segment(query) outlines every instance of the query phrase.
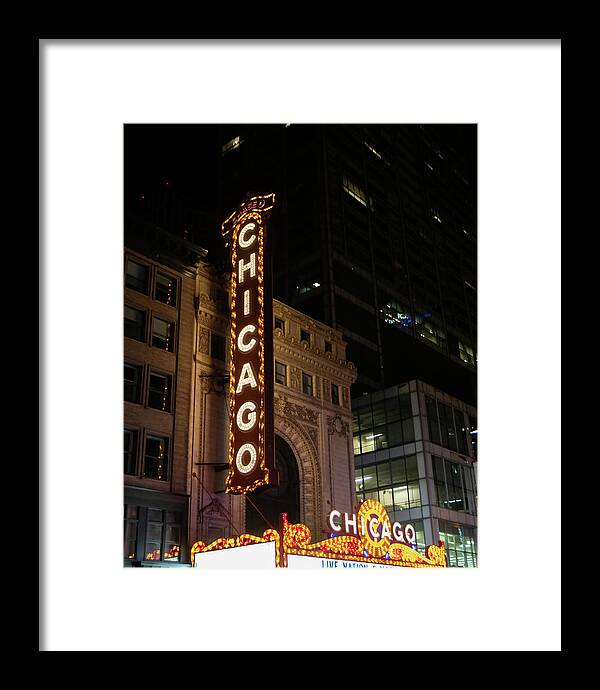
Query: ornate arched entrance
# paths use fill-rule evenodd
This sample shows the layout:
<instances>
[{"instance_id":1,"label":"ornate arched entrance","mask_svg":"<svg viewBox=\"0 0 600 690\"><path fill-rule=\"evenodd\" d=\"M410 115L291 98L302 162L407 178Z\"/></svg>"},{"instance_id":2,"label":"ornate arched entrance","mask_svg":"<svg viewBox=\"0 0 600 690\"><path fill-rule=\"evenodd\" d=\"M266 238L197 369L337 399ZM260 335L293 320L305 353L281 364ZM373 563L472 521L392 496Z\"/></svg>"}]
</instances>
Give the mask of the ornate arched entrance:
<instances>
[{"instance_id":1,"label":"ornate arched entrance","mask_svg":"<svg viewBox=\"0 0 600 690\"><path fill-rule=\"evenodd\" d=\"M287 513L289 522L299 522L301 517L300 504L300 481L298 463L290 446L284 439L276 434L275 439L275 462L279 475L279 486L253 492L250 499L246 501L246 532L251 534L260 535L267 529L271 527L277 529L280 513Z\"/></svg>"}]
</instances>

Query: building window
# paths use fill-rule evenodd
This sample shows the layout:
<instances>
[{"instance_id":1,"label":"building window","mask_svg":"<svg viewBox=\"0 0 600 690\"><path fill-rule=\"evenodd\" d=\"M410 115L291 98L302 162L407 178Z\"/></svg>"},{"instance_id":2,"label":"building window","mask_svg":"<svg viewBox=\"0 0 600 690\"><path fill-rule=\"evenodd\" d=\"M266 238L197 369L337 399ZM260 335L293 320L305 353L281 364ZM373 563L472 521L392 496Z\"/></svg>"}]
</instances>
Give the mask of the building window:
<instances>
[{"instance_id":1,"label":"building window","mask_svg":"<svg viewBox=\"0 0 600 690\"><path fill-rule=\"evenodd\" d=\"M171 412L171 393L172 377L169 375L164 375L150 370L149 378L148 391L147 406L156 409L167 412Z\"/></svg>"},{"instance_id":2,"label":"building window","mask_svg":"<svg viewBox=\"0 0 600 690\"><path fill-rule=\"evenodd\" d=\"M133 403L140 403L142 370L142 366L134 365L124 363L124 400Z\"/></svg>"},{"instance_id":3,"label":"building window","mask_svg":"<svg viewBox=\"0 0 600 690\"><path fill-rule=\"evenodd\" d=\"M364 144L368 150L378 158L383 161L383 158L381 154L368 143L369 142L364 141Z\"/></svg>"},{"instance_id":4,"label":"building window","mask_svg":"<svg viewBox=\"0 0 600 690\"><path fill-rule=\"evenodd\" d=\"M386 299L385 307L380 308L380 312L382 315L385 323L400 329L407 328L411 328L413 324L413 320L409 309L405 306L390 298L391 299Z\"/></svg>"},{"instance_id":5,"label":"building window","mask_svg":"<svg viewBox=\"0 0 600 690\"><path fill-rule=\"evenodd\" d=\"M325 341L325 353L332 353L332 343L328 341Z\"/></svg>"},{"instance_id":6,"label":"building window","mask_svg":"<svg viewBox=\"0 0 600 690\"><path fill-rule=\"evenodd\" d=\"M445 351L446 345L446 336L444 330L431 324L430 322L423 320L423 317L419 316L416 318L417 328L417 332L420 337L432 343L441 349Z\"/></svg>"},{"instance_id":7,"label":"building window","mask_svg":"<svg viewBox=\"0 0 600 690\"><path fill-rule=\"evenodd\" d=\"M124 432L124 474L129 475L137 475L137 431L125 429Z\"/></svg>"},{"instance_id":8,"label":"building window","mask_svg":"<svg viewBox=\"0 0 600 690\"><path fill-rule=\"evenodd\" d=\"M471 365L475 366L475 357L473 349L468 346L460 341L459 342L459 356L461 360Z\"/></svg>"},{"instance_id":9,"label":"building window","mask_svg":"<svg viewBox=\"0 0 600 690\"><path fill-rule=\"evenodd\" d=\"M287 367L286 365L276 361L275 364L275 378L276 382L283 385L287 385Z\"/></svg>"},{"instance_id":10,"label":"building window","mask_svg":"<svg viewBox=\"0 0 600 690\"><path fill-rule=\"evenodd\" d=\"M441 437L443 446L457 452L457 442L454 421L453 409L445 404L438 402L438 410L439 416Z\"/></svg>"},{"instance_id":11,"label":"building window","mask_svg":"<svg viewBox=\"0 0 600 690\"><path fill-rule=\"evenodd\" d=\"M174 346L174 336L175 324L163 320L155 316L152 321L152 337L151 342L152 346L169 352L173 352Z\"/></svg>"},{"instance_id":12,"label":"building window","mask_svg":"<svg viewBox=\"0 0 600 690\"><path fill-rule=\"evenodd\" d=\"M173 561L178 562L180 558L181 540L181 514L177 512L147 508L147 516L146 533L144 555L144 560L155 561Z\"/></svg>"},{"instance_id":13,"label":"building window","mask_svg":"<svg viewBox=\"0 0 600 690\"><path fill-rule=\"evenodd\" d=\"M475 500L476 494L474 468L468 465L453 462L436 456L432 456L433 473L436 490L436 498L438 506L459 512L464 512L476 515L476 507Z\"/></svg>"},{"instance_id":14,"label":"building window","mask_svg":"<svg viewBox=\"0 0 600 690\"><path fill-rule=\"evenodd\" d=\"M128 560L160 561L181 562L183 527L183 512L149 507L125 504L124 558Z\"/></svg>"},{"instance_id":15,"label":"building window","mask_svg":"<svg viewBox=\"0 0 600 690\"><path fill-rule=\"evenodd\" d=\"M473 451L473 456L477 459L477 439L478 435L477 422L477 418L473 417L469 415L469 420L468 433L470 437L471 446Z\"/></svg>"},{"instance_id":16,"label":"building window","mask_svg":"<svg viewBox=\"0 0 600 690\"><path fill-rule=\"evenodd\" d=\"M415 440L414 431L414 424L410 392L398 390L393 396L374 402L369 398L364 401L357 401L353 414L353 426L355 454L365 453L410 443Z\"/></svg>"},{"instance_id":17,"label":"building window","mask_svg":"<svg viewBox=\"0 0 600 690\"><path fill-rule=\"evenodd\" d=\"M467 445L466 430L464 413L454 408L455 427L457 436L458 448L458 452L464 455L468 455Z\"/></svg>"},{"instance_id":18,"label":"building window","mask_svg":"<svg viewBox=\"0 0 600 690\"><path fill-rule=\"evenodd\" d=\"M226 356L225 352L226 348L226 342L225 337L215 333L211 333L211 342L210 347L211 357L220 361L225 362L226 360Z\"/></svg>"},{"instance_id":19,"label":"building window","mask_svg":"<svg viewBox=\"0 0 600 690\"><path fill-rule=\"evenodd\" d=\"M331 383L331 399L333 404L338 405L340 404L339 399L339 386L336 384Z\"/></svg>"},{"instance_id":20,"label":"building window","mask_svg":"<svg viewBox=\"0 0 600 690\"><path fill-rule=\"evenodd\" d=\"M157 273L156 279L154 299L170 306L176 306L177 294L177 280L165 274Z\"/></svg>"},{"instance_id":21,"label":"building window","mask_svg":"<svg viewBox=\"0 0 600 690\"><path fill-rule=\"evenodd\" d=\"M169 441L166 437L151 435L147 435L146 440L144 458L143 476L147 478L166 481L168 477L169 449Z\"/></svg>"},{"instance_id":22,"label":"building window","mask_svg":"<svg viewBox=\"0 0 600 690\"><path fill-rule=\"evenodd\" d=\"M124 543L124 559L135 559L137 550L137 537L139 518L139 506L125 505Z\"/></svg>"},{"instance_id":23,"label":"building window","mask_svg":"<svg viewBox=\"0 0 600 690\"><path fill-rule=\"evenodd\" d=\"M452 523L439 519L439 539L444 542L449 566L454 567L477 567L477 556L476 533L475 528L462 525L458 523Z\"/></svg>"},{"instance_id":24,"label":"building window","mask_svg":"<svg viewBox=\"0 0 600 690\"><path fill-rule=\"evenodd\" d=\"M125 283L126 287L133 289L144 294L148 294L149 272L149 267L138 263L128 258L126 266L126 274Z\"/></svg>"},{"instance_id":25,"label":"building window","mask_svg":"<svg viewBox=\"0 0 600 690\"><path fill-rule=\"evenodd\" d=\"M146 315L145 311L133 308L125 305L124 310L124 335L135 340L143 342L145 341L145 329Z\"/></svg>"},{"instance_id":26,"label":"building window","mask_svg":"<svg viewBox=\"0 0 600 690\"><path fill-rule=\"evenodd\" d=\"M313 376L302 372L302 383L303 391L306 395L313 396Z\"/></svg>"},{"instance_id":27,"label":"building window","mask_svg":"<svg viewBox=\"0 0 600 690\"><path fill-rule=\"evenodd\" d=\"M429 431L429 436L431 442L439 445L441 441L439 424L435 399L426 396L426 407Z\"/></svg>"},{"instance_id":28,"label":"building window","mask_svg":"<svg viewBox=\"0 0 600 690\"><path fill-rule=\"evenodd\" d=\"M416 454L404 457L356 468L355 475L357 497L360 501L372 498L381 502L389 513L402 511L421 506L421 500L417 459Z\"/></svg>"},{"instance_id":29,"label":"building window","mask_svg":"<svg viewBox=\"0 0 600 690\"><path fill-rule=\"evenodd\" d=\"M222 147L222 154L223 156L235 149L239 147L244 141L238 136L225 143Z\"/></svg>"},{"instance_id":30,"label":"building window","mask_svg":"<svg viewBox=\"0 0 600 690\"><path fill-rule=\"evenodd\" d=\"M307 342L310 346L311 338L310 333L302 329L301 328L300 335L300 342Z\"/></svg>"},{"instance_id":31,"label":"building window","mask_svg":"<svg viewBox=\"0 0 600 690\"><path fill-rule=\"evenodd\" d=\"M343 187L346 192L353 198L366 207L367 205L367 197L363 189L353 182L345 176L343 178Z\"/></svg>"},{"instance_id":32,"label":"building window","mask_svg":"<svg viewBox=\"0 0 600 690\"><path fill-rule=\"evenodd\" d=\"M275 317L275 329L280 329L283 335L284 333L285 335L285 323L282 319Z\"/></svg>"}]
</instances>

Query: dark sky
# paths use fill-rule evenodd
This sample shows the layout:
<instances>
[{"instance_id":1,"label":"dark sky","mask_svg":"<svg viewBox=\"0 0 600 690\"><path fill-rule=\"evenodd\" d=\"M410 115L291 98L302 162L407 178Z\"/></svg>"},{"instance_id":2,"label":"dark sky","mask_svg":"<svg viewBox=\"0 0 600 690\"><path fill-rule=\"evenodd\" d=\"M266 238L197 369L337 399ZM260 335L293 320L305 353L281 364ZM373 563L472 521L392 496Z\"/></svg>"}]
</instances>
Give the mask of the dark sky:
<instances>
[{"instance_id":1,"label":"dark sky","mask_svg":"<svg viewBox=\"0 0 600 690\"><path fill-rule=\"evenodd\" d=\"M126 191L136 194L144 191L144 186L157 184L168 179L181 193L194 197L205 196L210 199L211 191L215 190L216 178L217 152L215 148L214 125L125 125L125 179Z\"/></svg>"}]
</instances>

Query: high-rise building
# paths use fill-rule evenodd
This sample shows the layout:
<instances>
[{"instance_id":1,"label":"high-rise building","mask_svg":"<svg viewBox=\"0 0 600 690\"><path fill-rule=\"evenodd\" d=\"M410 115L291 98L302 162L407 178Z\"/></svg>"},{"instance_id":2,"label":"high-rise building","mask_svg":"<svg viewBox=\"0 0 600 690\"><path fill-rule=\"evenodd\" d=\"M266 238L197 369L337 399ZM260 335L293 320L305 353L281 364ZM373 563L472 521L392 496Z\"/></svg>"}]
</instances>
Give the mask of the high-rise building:
<instances>
[{"instance_id":1,"label":"high-rise building","mask_svg":"<svg viewBox=\"0 0 600 690\"><path fill-rule=\"evenodd\" d=\"M237 204L247 191L275 192L277 200L271 220L273 251L274 296L323 322L340 329L348 343L348 359L360 364L352 397L413 379L422 380L476 405L477 307L477 233L476 220L475 125L291 125L223 125L208 129L218 142L215 146L219 162L217 206L221 215Z\"/></svg>"}]
</instances>

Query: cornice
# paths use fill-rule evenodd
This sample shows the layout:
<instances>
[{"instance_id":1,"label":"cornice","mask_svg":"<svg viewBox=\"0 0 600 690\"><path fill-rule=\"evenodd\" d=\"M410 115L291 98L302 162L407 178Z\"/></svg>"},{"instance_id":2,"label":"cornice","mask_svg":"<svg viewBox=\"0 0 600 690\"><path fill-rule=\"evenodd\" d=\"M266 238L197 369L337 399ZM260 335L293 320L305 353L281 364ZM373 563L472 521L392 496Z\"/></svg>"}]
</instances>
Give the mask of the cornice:
<instances>
[{"instance_id":1,"label":"cornice","mask_svg":"<svg viewBox=\"0 0 600 690\"><path fill-rule=\"evenodd\" d=\"M291 358L295 361L305 363L310 365L321 373L326 373L331 377L341 380L349 384L353 384L357 377L356 369L353 363L341 359L337 359L330 353L324 353L318 348L310 347L306 342L298 343L294 336L287 336L283 335L280 329L275 329L274 346L275 352L281 353Z\"/></svg>"},{"instance_id":2,"label":"cornice","mask_svg":"<svg viewBox=\"0 0 600 690\"><path fill-rule=\"evenodd\" d=\"M273 301L273 310L275 315L291 318L302 326L325 337L333 342L343 345L347 344L343 337L342 331L331 327L275 299Z\"/></svg>"}]
</instances>

